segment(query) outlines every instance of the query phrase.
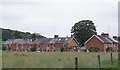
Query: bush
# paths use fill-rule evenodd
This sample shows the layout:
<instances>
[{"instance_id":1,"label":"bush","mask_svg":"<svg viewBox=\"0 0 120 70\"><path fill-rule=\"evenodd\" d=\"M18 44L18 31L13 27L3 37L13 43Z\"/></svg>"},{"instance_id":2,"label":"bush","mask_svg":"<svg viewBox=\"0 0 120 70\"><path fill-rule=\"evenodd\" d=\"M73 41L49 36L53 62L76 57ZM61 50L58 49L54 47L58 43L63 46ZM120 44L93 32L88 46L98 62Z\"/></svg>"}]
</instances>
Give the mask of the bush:
<instances>
[{"instance_id":1,"label":"bush","mask_svg":"<svg viewBox=\"0 0 120 70\"><path fill-rule=\"evenodd\" d=\"M68 51L68 48L66 47L62 47L61 49L61 53L62 52Z\"/></svg>"},{"instance_id":2,"label":"bush","mask_svg":"<svg viewBox=\"0 0 120 70\"><path fill-rule=\"evenodd\" d=\"M61 52L65 51L64 50L63 46L61 49Z\"/></svg>"},{"instance_id":3,"label":"bush","mask_svg":"<svg viewBox=\"0 0 120 70\"><path fill-rule=\"evenodd\" d=\"M6 49L3 45L2 47L2 51L5 51Z\"/></svg>"},{"instance_id":4,"label":"bush","mask_svg":"<svg viewBox=\"0 0 120 70\"><path fill-rule=\"evenodd\" d=\"M98 52L99 48L96 46L94 46L88 49L90 50L88 51L93 52Z\"/></svg>"},{"instance_id":5,"label":"bush","mask_svg":"<svg viewBox=\"0 0 120 70\"><path fill-rule=\"evenodd\" d=\"M70 46L69 49L73 49L73 46Z\"/></svg>"},{"instance_id":6,"label":"bush","mask_svg":"<svg viewBox=\"0 0 120 70\"><path fill-rule=\"evenodd\" d=\"M30 50L32 52L36 51L36 48L35 47L31 47Z\"/></svg>"}]
</instances>

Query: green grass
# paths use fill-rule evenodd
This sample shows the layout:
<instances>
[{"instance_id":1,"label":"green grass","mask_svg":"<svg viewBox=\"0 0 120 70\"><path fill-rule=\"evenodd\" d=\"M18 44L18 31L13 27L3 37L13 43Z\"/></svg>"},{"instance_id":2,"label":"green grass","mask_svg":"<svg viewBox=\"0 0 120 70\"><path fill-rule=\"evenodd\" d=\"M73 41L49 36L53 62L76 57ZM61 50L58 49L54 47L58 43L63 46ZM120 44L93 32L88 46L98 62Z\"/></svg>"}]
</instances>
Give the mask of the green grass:
<instances>
[{"instance_id":1,"label":"green grass","mask_svg":"<svg viewBox=\"0 0 120 70\"><path fill-rule=\"evenodd\" d=\"M74 52L48 52L50 53L46 52L26 52L28 53L22 52L9 52L5 51L5 53L4 51L2 57L3 61L3 65L2 63L3 68L74 68L75 64L74 66L75 62L75 57L78 57L78 64L79 68L98 68L98 60L97 55L100 54L101 56L101 63L102 68L107 68L111 67L110 62L110 53L92 53L76 52L78 53ZM117 53L113 53L113 63L112 67L116 67L117 65Z\"/></svg>"},{"instance_id":2,"label":"green grass","mask_svg":"<svg viewBox=\"0 0 120 70\"><path fill-rule=\"evenodd\" d=\"M2 69L2 51L0 49L0 69Z\"/></svg>"}]
</instances>

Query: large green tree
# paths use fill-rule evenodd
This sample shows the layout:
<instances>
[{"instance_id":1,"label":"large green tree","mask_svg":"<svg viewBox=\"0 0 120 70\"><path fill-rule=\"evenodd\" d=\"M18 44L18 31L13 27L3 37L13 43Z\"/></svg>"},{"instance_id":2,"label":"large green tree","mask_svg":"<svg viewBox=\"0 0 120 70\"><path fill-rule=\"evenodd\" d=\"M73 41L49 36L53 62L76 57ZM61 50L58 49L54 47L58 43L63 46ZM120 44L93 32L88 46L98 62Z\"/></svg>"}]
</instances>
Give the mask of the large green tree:
<instances>
[{"instance_id":1,"label":"large green tree","mask_svg":"<svg viewBox=\"0 0 120 70\"><path fill-rule=\"evenodd\" d=\"M74 25L71 30L71 33L74 33L74 35L79 44L79 46L84 46L85 41L86 41L94 34L92 33L96 31L96 28L93 22L89 20L83 20L81 21L80 21L74 24Z\"/></svg>"}]
</instances>

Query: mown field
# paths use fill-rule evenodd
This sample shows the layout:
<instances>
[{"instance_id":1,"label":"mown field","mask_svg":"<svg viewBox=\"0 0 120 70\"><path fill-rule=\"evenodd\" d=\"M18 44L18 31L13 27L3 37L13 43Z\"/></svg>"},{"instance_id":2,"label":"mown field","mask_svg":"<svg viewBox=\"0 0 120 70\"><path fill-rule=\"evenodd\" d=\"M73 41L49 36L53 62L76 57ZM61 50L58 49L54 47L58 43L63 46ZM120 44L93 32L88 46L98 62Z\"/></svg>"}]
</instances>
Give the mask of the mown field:
<instances>
[{"instance_id":1,"label":"mown field","mask_svg":"<svg viewBox=\"0 0 120 70\"><path fill-rule=\"evenodd\" d=\"M27 53L23 52L8 52L6 51L2 53L2 64L3 68L74 68L75 66L75 57L78 57L78 67L81 68L98 68L99 64L98 66L98 60L97 55L100 54L101 56L101 64L102 68L107 68L111 67L110 60L110 53L93 53L77 52L48 52L50 53L46 52L25 52ZM113 63L112 67L119 67L117 66L117 62L118 54L117 53L113 53Z\"/></svg>"}]
</instances>

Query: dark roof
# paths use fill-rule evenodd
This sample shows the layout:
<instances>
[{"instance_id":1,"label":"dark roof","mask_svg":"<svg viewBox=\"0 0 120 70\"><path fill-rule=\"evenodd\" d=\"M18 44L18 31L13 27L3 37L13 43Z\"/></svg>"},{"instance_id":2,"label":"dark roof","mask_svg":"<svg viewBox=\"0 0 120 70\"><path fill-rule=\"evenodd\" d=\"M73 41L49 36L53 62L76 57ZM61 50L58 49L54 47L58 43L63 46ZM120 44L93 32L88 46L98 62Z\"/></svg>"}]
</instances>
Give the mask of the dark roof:
<instances>
[{"instance_id":1,"label":"dark roof","mask_svg":"<svg viewBox=\"0 0 120 70\"><path fill-rule=\"evenodd\" d=\"M98 37L105 43L118 43L118 41L113 38L109 36L107 36L97 35L97 37Z\"/></svg>"},{"instance_id":2,"label":"dark roof","mask_svg":"<svg viewBox=\"0 0 120 70\"><path fill-rule=\"evenodd\" d=\"M13 43L12 39L8 39L8 40L3 43L5 44L12 44Z\"/></svg>"},{"instance_id":3,"label":"dark roof","mask_svg":"<svg viewBox=\"0 0 120 70\"><path fill-rule=\"evenodd\" d=\"M8 40L3 43L5 44L32 44L32 40L30 39L8 39Z\"/></svg>"},{"instance_id":4,"label":"dark roof","mask_svg":"<svg viewBox=\"0 0 120 70\"><path fill-rule=\"evenodd\" d=\"M108 38L101 35L98 35L99 38L105 43L112 43L112 41L108 39Z\"/></svg>"},{"instance_id":5,"label":"dark roof","mask_svg":"<svg viewBox=\"0 0 120 70\"><path fill-rule=\"evenodd\" d=\"M31 43L36 44L51 44L60 43L64 43L62 44L70 42L73 38L71 37L60 37L58 38L42 38L28 39L9 39L3 43L6 44L33 44Z\"/></svg>"},{"instance_id":6,"label":"dark roof","mask_svg":"<svg viewBox=\"0 0 120 70\"><path fill-rule=\"evenodd\" d=\"M120 43L115 39L113 38L108 36L108 40L109 39L114 43Z\"/></svg>"},{"instance_id":7,"label":"dark roof","mask_svg":"<svg viewBox=\"0 0 120 70\"><path fill-rule=\"evenodd\" d=\"M52 39L48 38L40 38L38 39L37 39L32 43L37 44L44 44L42 43L46 44Z\"/></svg>"},{"instance_id":8,"label":"dark roof","mask_svg":"<svg viewBox=\"0 0 120 70\"><path fill-rule=\"evenodd\" d=\"M73 38L71 37L60 37L58 38L41 38L37 39L32 43L37 44L41 44L41 43L45 44L49 44L62 43L67 43Z\"/></svg>"}]
</instances>

